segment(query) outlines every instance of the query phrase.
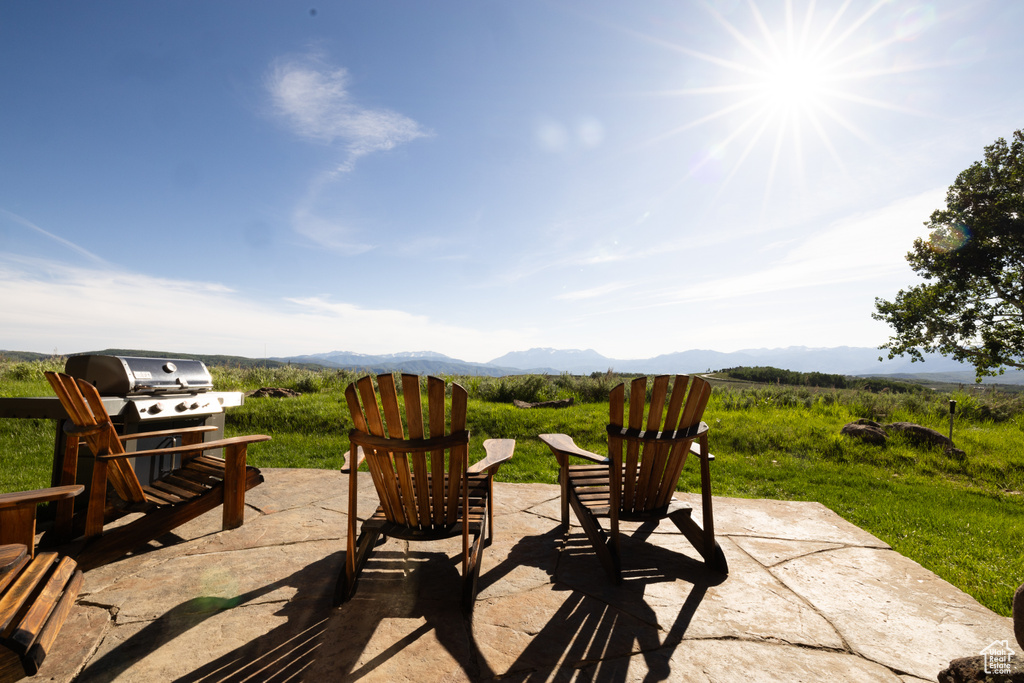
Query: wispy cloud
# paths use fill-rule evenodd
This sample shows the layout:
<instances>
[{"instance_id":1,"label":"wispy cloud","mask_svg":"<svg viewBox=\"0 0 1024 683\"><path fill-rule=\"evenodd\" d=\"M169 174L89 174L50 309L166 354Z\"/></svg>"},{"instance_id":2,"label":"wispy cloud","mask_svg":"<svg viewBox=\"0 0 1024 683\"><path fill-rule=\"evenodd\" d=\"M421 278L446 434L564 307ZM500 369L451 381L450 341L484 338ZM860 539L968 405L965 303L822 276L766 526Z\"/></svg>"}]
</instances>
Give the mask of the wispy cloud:
<instances>
[{"instance_id":1,"label":"wispy cloud","mask_svg":"<svg viewBox=\"0 0 1024 683\"><path fill-rule=\"evenodd\" d=\"M12 221L52 240L97 264L104 264L105 260L80 246L61 237L45 230L27 219L4 209L0 209L0 214L6 217Z\"/></svg>"},{"instance_id":2,"label":"wispy cloud","mask_svg":"<svg viewBox=\"0 0 1024 683\"><path fill-rule=\"evenodd\" d=\"M565 292L554 297L557 300L578 301L603 297L609 294L623 289L629 286L627 283L610 283L605 285L587 289Z\"/></svg>"},{"instance_id":3,"label":"wispy cloud","mask_svg":"<svg viewBox=\"0 0 1024 683\"><path fill-rule=\"evenodd\" d=\"M905 259L914 239L927 231L922 224L934 209L941 205L945 189L936 189L900 200L884 207L839 221L799 242L789 242L794 248L767 268L689 286L665 295L661 305L675 304L684 301L720 300L779 291L821 287L833 284L877 280L910 272Z\"/></svg>"},{"instance_id":4,"label":"wispy cloud","mask_svg":"<svg viewBox=\"0 0 1024 683\"><path fill-rule=\"evenodd\" d=\"M315 173L304 196L293 211L292 224L295 231L318 246L351 255L367 252L373 245L359 238L359 226L353 226L347 218L324 206L329 188L345 174L352 172L358 159L372 153L388 151L400 145L432 134L413 119L389 109L367 107L359 103L350 90L350 77L346 68L329 65L317 52L302 56L279 58L269 68L265 81L275 114L302 138L337 148L339 159L333 167Z\"/></svg>"},{"instance_id":5,"label":"wispy cloud","mask_svg":"<svg viewBox=\"0 0 1024 683\"><path fill-rule=\"evenodd\" d=\"M40 351L76 352L102 348L141 348L198 353L222 353L226 350L251 357L294 355L333 350L391 353L408 350L409 345L442 352L465 360L487 361L479 355L482 349L512 350L534 343L537 330L511 329L477 329L448 324L431 317L392 309L373 309L319 297L311 297L258 301L219 283L184 281L107 268L75 266L53 261L0 254L0 291L4 292L4 305L0 307L0 347ZM133 292L160 292L160 311L155 315L151 297L129 295Z\"/></svg>"},{"instance_id":6,"label":"wispy cloud","mask_svg":"<svg viewBox=\"0 0 1024 683\"><path fill-rule=\"evenodd\" d=\"M319 246L349 255L356 255L371 250L374 245L359 240L356 229L342 218L336 216L326 217L322 209L318 211L317 200L328 178L322 176L312 184L306 195L295 208L292 215L292 226L295 231Z\"/></svg>"},{"instance_id":7,"label":"wispy cloud","mask_svg":"<svg viewBox=\"0 0 1024 683\"><path fill-rule=\"evenodd\" d=\"M317 54L302 57L281 58L272 65L266 79L266 84L276 113L288 122L294 131L302 137L332 145L337 144L343 145L347 157L337 167L337 171L351 171L358 158L374 152L390 150L400 144L429 135L415 120L388 109L372 109L360 105L349 91L349 76L346 68L329 66Z\"/></svg>"}]
</instances>

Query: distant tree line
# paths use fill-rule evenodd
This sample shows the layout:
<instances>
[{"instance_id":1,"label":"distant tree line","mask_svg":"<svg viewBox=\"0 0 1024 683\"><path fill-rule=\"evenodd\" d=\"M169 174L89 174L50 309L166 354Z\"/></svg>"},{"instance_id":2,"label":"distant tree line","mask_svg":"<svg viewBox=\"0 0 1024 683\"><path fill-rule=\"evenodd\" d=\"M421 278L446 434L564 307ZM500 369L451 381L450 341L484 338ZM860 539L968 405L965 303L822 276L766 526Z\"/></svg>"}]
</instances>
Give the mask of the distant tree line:
<instances>
[{"instance_id":1,"label":"distant tree line","mask_svg":"<svg viewBox=\"0 0 1024 683\"><path fill-rule=\"evenodd\" d=\"M758 383L842 389L856 389L877 392L887 390L893 393L910 393L922 391L923 387L915 384L882 378L864 378L817 372L806 373L770 367L748 367L743 366L720 370L718 374L723 374L731 378Z\"/></svg>"}]
</instances>

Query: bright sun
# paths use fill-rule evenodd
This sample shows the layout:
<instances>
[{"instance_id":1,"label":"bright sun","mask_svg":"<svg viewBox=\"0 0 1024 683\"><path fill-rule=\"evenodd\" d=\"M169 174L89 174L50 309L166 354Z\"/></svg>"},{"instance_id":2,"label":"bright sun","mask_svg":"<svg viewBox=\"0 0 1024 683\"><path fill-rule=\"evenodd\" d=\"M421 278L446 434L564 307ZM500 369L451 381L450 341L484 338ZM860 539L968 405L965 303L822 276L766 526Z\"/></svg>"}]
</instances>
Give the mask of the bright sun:
<instances>
[{"instance_id":1,"label":"bright sun","mask_svg":"<svg viewBox=\"0 0 1024 683\"><path fill-rule=\"evenodd\" d=\"M795 55L774 61L764 75L762 85L765 97L778 108L799 108L813 106L822 93L825 80L824 70L812 60L800 55Z\"/></svg>"},{"instance_id":2,"label":"bright sun","mask_svg":"<svg viewBox=\"0 0 1024 683\"><path fill-rule=\"evenodd\" d=\"M733 95L731 101L666 133L665 137L727 117L735 122L724 136L708 145L708 156L692 165L684 180L731 148L733 161L717 191L721 193L761 141L769 141L772 148L763 203L767 202L781 160L788 156L803 175L803 151L809 139L817 141L841 169L845 166L831 138L834 134L852 135L868 143L871 139L841 112L848 103L921 115L921 113L862 95L858 86L877 77L921 67L881 67L875 59L888 44L900 38L898 34L879 40L877 32L864 31L864 24L886 4L883 0L859 6L846 0L830 15L815 12L816 2L810 0L802 14L794 9L792 0L782 4L764 4L774 11L783 6L785 11L768 21L754 0L749 1L751 25L744 32L709 5L704 6L734 42L722 45L726 54L735 51L731 58L674 44L668 46L719 70L714 85L673 91L666 94L688 97Z\"/></svg>"}]
</instances>

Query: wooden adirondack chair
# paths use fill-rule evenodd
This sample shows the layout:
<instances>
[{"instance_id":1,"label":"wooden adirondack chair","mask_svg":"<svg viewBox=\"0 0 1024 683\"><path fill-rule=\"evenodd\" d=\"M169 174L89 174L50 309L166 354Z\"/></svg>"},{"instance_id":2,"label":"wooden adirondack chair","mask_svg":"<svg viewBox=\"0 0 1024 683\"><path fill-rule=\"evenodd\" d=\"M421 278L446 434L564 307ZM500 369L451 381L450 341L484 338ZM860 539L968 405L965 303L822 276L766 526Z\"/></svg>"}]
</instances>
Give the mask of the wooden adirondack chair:
<instances>
[{"instance_id":1,"label":"wooden adirondack chair","mask_svg":"<svg viewBox=\"0 0 1024 683\"><path fill-rule=\"evenodd\" d=\"M0 682L14 681L36 674L62 627L80 590L83 577L74 560L54 552L34 553L36 510L37 503L72 499L85 489L80 484L32 491L0 494Z\"/></svg>"},{"instance_id":2,"label":"wooden adirondack chair","mask_svg":"<svg viewBox=\"0 0 1024 683\"><path fill-rule=\"evenodd\" d=\"M355 592L358 576L381 535L416 541L428 541L463 536L463 610L472 612L483 549L493 535L492 477L502 463L513 456L514 439L485 440L486 457L470 467L468 463L469 434L466 430L467 391L455 382L451 386L450 426L446 427L445 381L434 377L427 378L427 423L423 419L419 376L403 373L404 420L393 375L384 373L377 378L379 402L369 375L346 387L346 398L355 428L349 433L351 447L342 472L349 472L348 538L344 567L337 584L335 605L349 600ZM374 514L363 523L357 540L357 469L365 457L381 503Z\"/></svg>"},{"instance_id":3,"label":"wooden adirondack chair","mask_svg":"<svg viewBox=\"0 0 1024 683\"><path fill-rule=\"evenodd\" d=\"M571 506L609 577L616 583L621 583L621 559L619 539L619 522L670 519L696 548L710 568L721 573L728 573L727 562L714 536L710 474L710 463L713 458L708 449L708 427L701 419L711 392L710 383L694 376L687 396L688 376L677 376L669 398L669 375L655 377L646 423L644 419L647 383L646 376L632 381L628 422L625 421L625 384L619 384L610 393L610 421L608 425L609 456L605 457L579 448L569 436L562 434L543 434L538 437L548 445L559 461L563 527L568 530L569 522L568 511ZM690 507L673 497L685 462L691 451L700 458L703 528L692 519ZM598 464L569 465L569 456L586 459ZM598 519L609 518L607 533Z\"/></svg>"},{"instance_id":4,"label":"wooden adirondack chair","mask_svg":"<svg viewBox=\"0 0 1024 683\"><path fill-rule=\"evenodd\" d=\"M95 457L85 514L73 517L73 505L58 503L55 528L59 539L83 535L87 542L78 557L80 566L87 569L107 563L218 506L223 506L222 528L226 530L240 527L244 520L245 491L264 482L260 470L246 465L248 444L270 440L266 435L243 436L203 442L203 435L214 427L198 427L119 436L94 385L60 373L46 372L46 376L73 423L64 428L68 438L61 483L74 483L76 474L79 440L83 441ZM127 459L179 454L183 466L145 486L141 484ZM181 435L182 445L127 453L123 444L130 439L176 436ZM146 513L129 523L104 531L105 524L131 512ZM224 458L205 455L207 451L223 449ZM115 495L108 496L108 481Z\"/></svg>"}]
</instances>

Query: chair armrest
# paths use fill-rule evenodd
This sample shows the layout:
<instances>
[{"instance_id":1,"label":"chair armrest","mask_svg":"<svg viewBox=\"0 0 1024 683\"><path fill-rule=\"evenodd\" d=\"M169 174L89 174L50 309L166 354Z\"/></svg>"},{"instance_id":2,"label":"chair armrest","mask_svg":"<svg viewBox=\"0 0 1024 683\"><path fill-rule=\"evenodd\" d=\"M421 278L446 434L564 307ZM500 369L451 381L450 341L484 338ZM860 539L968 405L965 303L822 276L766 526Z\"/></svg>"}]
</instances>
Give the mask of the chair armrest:
<instances>
[{"instance_id":1,"label":"chair armrest","mask_svg":"<svg viewBox=\"0 0 1024 683\"><path fill-rule=\"evenodd\" d=\"M483 445L486 452L485 458L468 467L468 472L473 473L481 472L486 470L489 475L493 475L498 469L502 463L512 458L515 446L515 439L489 439L484 441Z\"/></svg>"},{"instance_id":2,"label":"chair armrest","mask_svg":"<svg viewBox=\"0 0 1024 683\"><path fill-rule=\"evenodd\" d=\"M0 509L9 509L25 505L73 498L84 491L84 486L76 484L29 491L0 494Z\"/></svg>"},{"instance_id":3,"label":"chair armrest","mask_svg":"<svg viewBox=\"0 0 1024 683\"><path fill-rule=\"evenodd\" d=\"M695 455L700 456L700 447L699 443L695 441L691 444L690 448L690 452ZM715 455L708 453L708 462L715 460Z\"/></svg>"},{"instance_id":4,"label":"chair armrest","mask_svg":"<svg viewBox=\"0 0 1024 683\"><path fill-rule=\"evenodd\" d=\"M351 449L345 451L345 459L341 469L341 473L349 473L350 469ZM356 462L355 466L357 469L361 465L365 458L365 453L362 446L357 446Z\"/></svg>"},{"instance_id":5,"label":"chair armrest","mask_svg":"<svg viewBox=\"0 0 1024 683\"><path fill-rule=\"evenodd\" d=\"M206 426L202 426L146 432L142 432L125 435L120 435L118 438L123 442L136 439L151 438L157 438L169 436L175 436L193 433L203 433L217 431L218 427L211 425Z\"/></svg>"},{"instance_id":6,"label":"chair armrest","mask_svg":"<svg viewBox=\"0 0 1024 683\"><path fill-rule=\"evenodd\" d=\"M182 454L201 453L209 450L246 444L268 441L272 437L265 435L247 435L196 444L116 454L109 454L97 456L97 460L114 460L137 457L151 457L170 454Z\"/></svg>"},{"instance_id":7,"label":"chair armrest","mask_svg":"<svg viewBox=\"0 0 1024 683\"><path fill-rule=\"evenodd\" d=\"M540 440L547 444L560 460L567 456L573 456L583 458L599 464L608 464L608 458L583 449L577 446L572 438L564 434L539 434Z\"/></svg>"}]
</instances>

